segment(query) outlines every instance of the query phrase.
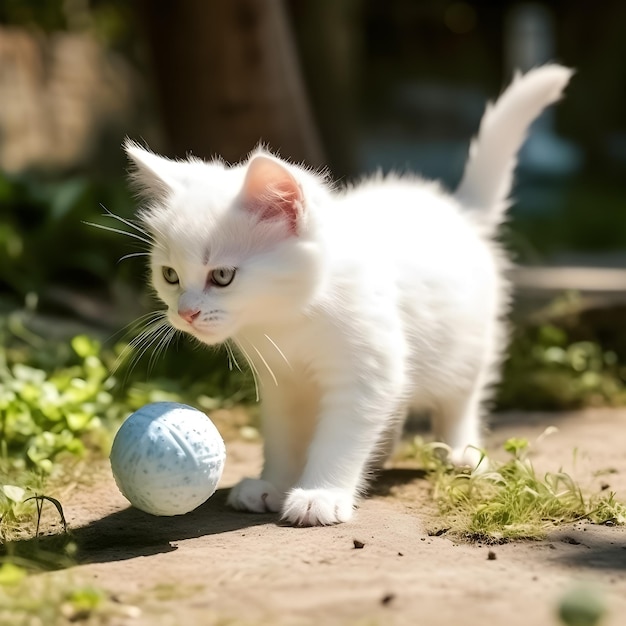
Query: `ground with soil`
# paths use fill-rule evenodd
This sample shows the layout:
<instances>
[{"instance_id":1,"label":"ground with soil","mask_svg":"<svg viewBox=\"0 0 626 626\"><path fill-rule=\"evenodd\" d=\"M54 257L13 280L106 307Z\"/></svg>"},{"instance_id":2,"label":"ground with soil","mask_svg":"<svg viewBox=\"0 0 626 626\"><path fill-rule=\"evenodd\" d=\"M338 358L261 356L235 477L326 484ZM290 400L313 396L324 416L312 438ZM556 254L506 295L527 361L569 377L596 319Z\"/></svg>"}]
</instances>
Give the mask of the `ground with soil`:
<instances>
[{"instance_id":1,"label":"ground with soil","mask_svg":"<svg viewBox=\"0 0 626 626\"><path fill-rule=\"evenodd\" d=\"M228 458L220 489L206 504L190 514L174 518L157 518L130 508L117 489L104 463L101 478L93 485L80 487L63 503L67 520L78 542L80 565L70 570L72 579L105 588L116 601L140 608L114 620L115 625L309 624L374 625L422 624L432 626L496 624L546 626L559 624L555 611L560 598L577 583L596 585L609 612L603 626L621 626L626 618L626 529L578 523L553 530L546 540L518 542L495 546L464 543L446 535L431 536L427 533L438 525L424 473L404 461L384 470L350 523L328 528L292 528L281 525L275 515L242 514L225 507L227 489L243 476L255 476L262 462L259 442L227 441ZM509 436L524 436L533 441L550 425L560 430L533 446L531 458L538 469L570 471L586 490L598 490L603 484L626 500L626 410L591 411L565 414L509 414L495 417L487 448L497 451Z\"/></svg>"}]
</instances>

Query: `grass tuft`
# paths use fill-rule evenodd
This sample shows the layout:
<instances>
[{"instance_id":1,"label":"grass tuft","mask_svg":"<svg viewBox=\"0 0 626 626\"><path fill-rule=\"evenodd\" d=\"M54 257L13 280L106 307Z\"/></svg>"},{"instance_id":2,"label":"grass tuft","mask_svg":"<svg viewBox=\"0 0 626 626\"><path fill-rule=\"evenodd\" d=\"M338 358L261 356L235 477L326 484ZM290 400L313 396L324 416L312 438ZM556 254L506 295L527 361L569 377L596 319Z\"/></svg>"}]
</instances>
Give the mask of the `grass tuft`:
<instances>
[{"instance_id":1,"label":"grass tuft","mask_svg":"<svg viewBox=\"0 0 626 626\"><path fill-rule=\"evenodd\" d=\"M540 539L554 526L581 520L586 520L594 524L621 525L626 524L626 506L617 500L613 492L586 496L573 478L565 472L549 472L540 477L528 457L529 442L524 439L509 439L504 446L509 458L501 463L484 456L479 467L486 467L481 471L470 473L456 470L446 463L442 444L427 444L417 437L409 454L418 460L428 472L434 499L442 516L442 526L433 533L447 532L472 540L490 543L500 543L517 539Z\"/></svg>"},{"instance_id":2,"label":"grass tuft","mask_svg":"<svg viewBox=\"0 0 626 626\"><path fill-rule=\"evenodd\" d=\"M110 624L127 623L129 619L137 618L141 613L137 607L123 603L103 591L88 585L77 584L67 575L56 576L51 578L27 576L27 570L13 563L5 562L0 565L0 624L32 626L59 626L77 623L93 626L104 626Z\"/></svg>"}]
</instances>

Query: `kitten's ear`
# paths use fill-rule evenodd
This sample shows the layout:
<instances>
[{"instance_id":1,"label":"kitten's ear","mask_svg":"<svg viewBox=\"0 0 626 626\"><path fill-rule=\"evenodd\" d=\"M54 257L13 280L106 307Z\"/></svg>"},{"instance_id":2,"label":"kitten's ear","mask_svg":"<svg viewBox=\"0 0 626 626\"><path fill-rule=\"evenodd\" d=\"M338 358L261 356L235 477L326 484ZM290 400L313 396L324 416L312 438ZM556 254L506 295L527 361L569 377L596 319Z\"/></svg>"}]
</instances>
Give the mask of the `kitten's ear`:
<instances>
[{"instance_id":1,"label":"kitten's ear","mask_svg":"<svg viewBox=\"0 0 626 626\"><path fill-rule=\"evenodd\" d=\"M132 181L138 188L141 194L153 199L162 200L182 184L175 174L182 164L159 156L139 146L134 142L126 138L123 147L133 167L130 175Z\"/></svg>"},{"instance_id":2,"label":"kitten's ear","mask_svg":"<svg viewBox=\"0 0 626 626\"><path fill-rule=\"evenodd\" d=\"M297 235L299 218L303 214L304 200L302 191L299 184L289 171L277 161L262 155L257 155L249 163L241 194L242 203L245 209L259 215L261 220L283 220L287 222L290 232Z\"/></svg>"}]
</instances>

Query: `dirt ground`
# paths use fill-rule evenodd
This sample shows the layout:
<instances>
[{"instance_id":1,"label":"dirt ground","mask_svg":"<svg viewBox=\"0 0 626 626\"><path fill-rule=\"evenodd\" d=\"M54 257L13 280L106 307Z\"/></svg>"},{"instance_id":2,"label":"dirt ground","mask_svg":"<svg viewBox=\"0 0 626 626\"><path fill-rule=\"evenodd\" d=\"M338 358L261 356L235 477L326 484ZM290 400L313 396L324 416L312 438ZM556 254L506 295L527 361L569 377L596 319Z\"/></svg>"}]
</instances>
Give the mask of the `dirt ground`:
<instances>
[{"instance_id":1,"label":"dirt ground","mask_svg":"<svg viewBox=\"0 0 626 626\"><path fill-rule=\"evenodd\" d=\"M228 459L220 489L206 504L190 514L174 518L157 518L130 508L116 487L106 466L97 484L79 489L64 505L66 516L80 546L80 565L71 570L72 579L105 588L116 600L139 609L114 619L115 625L164 625L262 624L388 625L421 624L428 626L466 625L548 626L558 624L556 609L559 599L578 584L595 586L609 610L603 626L622 626L626 621L626 529L581 523L558 529L544 541L518 542L492 547L457 542L445 535L428 536L435 522L423 473L405 465L386 469L349 524L323 528L293 528L280 525L275 515L242 514L225 508L226 490L240 478L258 473L261 460L260 443L227 440ZM626 501L626 411L604 410L564 414L511 414L494 417L488 448L496 451L509 436L526 436L532 441L552 424L560 429L534 446L532 456L535 467L555 471L563 466L590 490L605 482ZM355 539L364 546L355 549Z\"/></svg>"}]
</instances>

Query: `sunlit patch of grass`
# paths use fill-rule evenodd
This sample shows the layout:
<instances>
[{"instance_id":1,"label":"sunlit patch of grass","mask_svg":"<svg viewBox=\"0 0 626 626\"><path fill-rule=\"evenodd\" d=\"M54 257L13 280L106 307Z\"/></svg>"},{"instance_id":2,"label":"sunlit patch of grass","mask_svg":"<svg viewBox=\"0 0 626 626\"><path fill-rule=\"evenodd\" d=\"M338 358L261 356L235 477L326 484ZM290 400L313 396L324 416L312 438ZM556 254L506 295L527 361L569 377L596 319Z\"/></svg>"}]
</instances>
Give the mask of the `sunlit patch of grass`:
<instances>
[{"instance_id":1,"label":"sunlit patch of grass","mask_svg":"<svg viewBox=\"0 0 626 626\"><path fill-rule=\"evenodd\" d=\"M88 585L77 584L66 575L44 576L29 576L26 569L10 562L0 563L0 624L10 624L14 626L61 626L77 623L93 626L116 623L118 619L131 618L140 616L140 611L137 607L120 602L103 591Z\"/></svg>"},{"instance_id":2,"label":"sunlit patch of grass","mask_svg":"<svg viewBox=\"0 0 626 626\"><path fill-rule=\"evenodd\" d=\"M0 485L0 563L15 565L29 571L43 571L65 568L75 564L76 545L67 527L62 504L56 498L31 492L16 485Z\"/></svg>"},{"instance_id":3,"label":"sunlit patch of grass","mask_svg":"<svg viewBox=\"0 0 626 626\"><path fill-rule=\"evenodd\" d=\"M41 487L41 479L35 472L6 472L0 471L0 544L18 538L28 520L35 520L36 506L34 500L28 500L29 497L38 493Z\"/></svg>"},{"instance_id":4,"label":"sunlit patch of grass","mask_svg":"<svg viewBox=\"0 0 626 626\"><path fill-rule=\"evenodd\" d=\"M536 539L544 537L549 530L560 524L583 520L596 524L621 525L626 523L626 506L616 500L614 493L603 493L586 496L571 475L561 471L538 474L528 457L529 442L524 439L510 439L503 445L509 459L500 462L484 457L481 465L486 469L476 472L459 472L446 463L443 444L428 444L416 438L409 453L429 472L433 496L442 516L440 528L432 530L439 533L446 531L468 539L494 543L518 539Z\"/></svg>"}]
</instances>

